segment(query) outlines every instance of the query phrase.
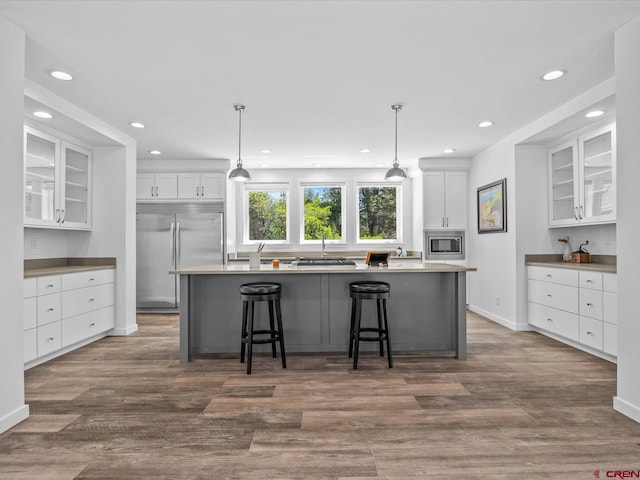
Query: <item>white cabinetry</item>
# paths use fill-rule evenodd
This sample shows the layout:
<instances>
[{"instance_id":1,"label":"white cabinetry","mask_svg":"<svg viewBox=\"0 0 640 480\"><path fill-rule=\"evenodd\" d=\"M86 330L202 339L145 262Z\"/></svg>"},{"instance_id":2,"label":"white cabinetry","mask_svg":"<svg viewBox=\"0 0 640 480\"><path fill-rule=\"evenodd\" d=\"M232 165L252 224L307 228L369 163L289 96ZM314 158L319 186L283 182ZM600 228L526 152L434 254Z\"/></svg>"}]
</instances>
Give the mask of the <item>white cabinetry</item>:
<instances>
[{"instance_id":1,"label":"white cabinetry","mask_svg":"<svg viewBox=\"0 0 640 480\"><path fill-rule=\"evenodd\" d=\"M91 229L91 179L92 153L88 150L28 126L24 126L24 144L25 226L74 229Z\"/></svg>"},{"instance_id":2,"label":"white cabinetry","mask_svg":"<svg viewBox=\"0 0 640 480\"><path fill-rule=\"evenodd\" d=\"M178 198L183 199L224 200L226 176L220 173L178 173Z\"/></svg>"},{"instance_id":3,"label":"white cabinetry","mask_svg":"<svg viewBox=\"0 0 640 480\"><path fill-rule=\"evenodd\" d=\"M616 275L611 273L536 266L528 266L528 323L555 338L610 360L617 355L617 320Z\"/></svg>"},{"instance_id":4,"label":"white cabinetry","mask_svg":"<svg viewBox=\"0 0 640 480\"><path fill-rule=\"evenodd\" d=\"M151 200L174 199L178 198L178 173L139 173L137 176L137 199L147 199Z\"/></svg>"},{"instance_id":5,"label":"white cabinetry","mask_svg":"<svg viewBox=\"0 0 640 480\"><path fill-rule=\"evenodd\" d=\"M616 166L615 141L615 125L608 125L560 144L550 149L548 155L549 189L549 226L560 226L615 222L616 218L615 190Z\"/></svg>"},{"instance_id":6,"label":"white cabinetry","mask_svg":"<svg viewBox=\"0 0 640 480\"><path fill-rule=\"evenodd\" d=\"M24 361L27 368L43 362L74 349L98 338L114 327L115 320L114 301L114 269L97 270L24 279Z\"/></svg>"},{"instance_id":7,"label":"white cabinetry","mask_svg":"<svg viewBox=\"0 0 640 480\"><path fill-rule=\"evenodd\" d=\"M467 171L423 171L424 207L424 229L441 229L464 230L468 229L467 204Z\"/></svg>"}]
</instances>

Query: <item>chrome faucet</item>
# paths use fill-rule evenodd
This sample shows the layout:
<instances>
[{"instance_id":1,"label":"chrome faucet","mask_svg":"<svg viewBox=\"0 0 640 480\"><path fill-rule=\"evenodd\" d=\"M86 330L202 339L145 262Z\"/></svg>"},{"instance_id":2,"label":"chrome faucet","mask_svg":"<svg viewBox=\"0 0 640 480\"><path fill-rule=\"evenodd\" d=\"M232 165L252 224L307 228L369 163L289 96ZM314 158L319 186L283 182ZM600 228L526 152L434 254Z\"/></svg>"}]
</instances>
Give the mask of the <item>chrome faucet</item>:
<instances>
[{"instance_id":1,"label":"chrome faucet","mask_svg":"<svg viewBox=\"0 0 640 480\"><path fill-rule=\"evenodd\" d=\"M322 244L321 250L322 256L326 256L327 255L325 251L326 247L325 240L325 235L324 231L322 231L321 236L321 246Z\"/></svg>"}]
</instances>

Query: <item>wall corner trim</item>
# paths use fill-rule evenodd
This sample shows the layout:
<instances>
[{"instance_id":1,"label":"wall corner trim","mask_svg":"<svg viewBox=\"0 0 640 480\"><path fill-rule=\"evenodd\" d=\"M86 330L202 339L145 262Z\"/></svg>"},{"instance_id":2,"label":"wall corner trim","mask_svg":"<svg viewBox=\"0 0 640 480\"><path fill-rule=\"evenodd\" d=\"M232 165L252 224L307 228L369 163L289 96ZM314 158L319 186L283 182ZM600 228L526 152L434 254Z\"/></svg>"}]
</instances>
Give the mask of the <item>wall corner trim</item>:
<instances>
[{"instance_id":1,"label":"wall corner trim","mask_svg":"<svg viewBox=\"0 0 640 480\"><path fill-rule=\"evenodd\" d=\"M613 406L614 410L626 416L639 423L640 423L640 406L634 405L624 400L618 396L613 398Z\"/></svg>"},{"instance_id":2,"label":"wall corner trim","mask_svg":"<svg viewBox=\"0 0 640 480\"><path fill-rule=\"evenodd\" d=\"M108 332L108 336L127 336L137 331L138 331L138 325L136 324L132 324L134 325L130 325L125 328L115 328L111 330Z\"/></svg>"},{"instance_id":3,"label":"wall corner trim","mask_svg":"<svg viewBox=\"0 0 640 480\"><path fill-rule=\"evenodd\" d=\"M4 432L21 422L29 417L29 405L25 404L20 407L19 408L0 419L0 433Z\"/></svg>"}]
</instances>

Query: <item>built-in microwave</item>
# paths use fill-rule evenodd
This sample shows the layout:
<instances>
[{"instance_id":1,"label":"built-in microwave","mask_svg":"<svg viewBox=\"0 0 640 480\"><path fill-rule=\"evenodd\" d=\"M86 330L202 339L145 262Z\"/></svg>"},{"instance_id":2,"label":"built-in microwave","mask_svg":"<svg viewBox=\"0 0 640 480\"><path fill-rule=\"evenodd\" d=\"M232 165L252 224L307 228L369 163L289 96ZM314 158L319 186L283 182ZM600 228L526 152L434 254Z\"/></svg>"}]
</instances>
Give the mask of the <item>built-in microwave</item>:
<instances>
[{"instance_id":1,"label":"built-in microwave","mask_svg":"<svg viewBox=\"0 0 640 480\"><path fill-rule=\"evenodd\" d=\"M465 242L464 231L432 230L424 230L424 252L425 260L461 260L465 259Z\"/></svg>"}]
</instances>

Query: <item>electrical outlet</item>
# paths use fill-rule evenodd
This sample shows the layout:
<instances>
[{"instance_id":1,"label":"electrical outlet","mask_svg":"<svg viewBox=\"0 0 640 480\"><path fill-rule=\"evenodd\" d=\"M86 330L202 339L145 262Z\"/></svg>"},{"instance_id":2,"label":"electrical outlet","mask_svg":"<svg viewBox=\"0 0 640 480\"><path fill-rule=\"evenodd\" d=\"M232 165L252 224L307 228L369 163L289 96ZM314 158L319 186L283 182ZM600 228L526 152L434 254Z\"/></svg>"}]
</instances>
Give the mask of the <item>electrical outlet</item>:
<instances>
[{"instance_id":1,"label":"electrical outlet","mask_svg":"<svg viewBox=\"0 0 640 480\"><path fill-rule=\"evenodd\" d=\"M36 237L32 237L31 240L31 249L37 249L38 247L38 238Z\"/></svg>"},{"instance_id":2,"label":"electrical outlet","mask_svg":"<svg viewBox=\"0 0 640 480\"><path fill-rule=\"evenodd\" d=\"M496 305L500 305L500 297L496 297Z\"/></svg>"}]
</instances>

